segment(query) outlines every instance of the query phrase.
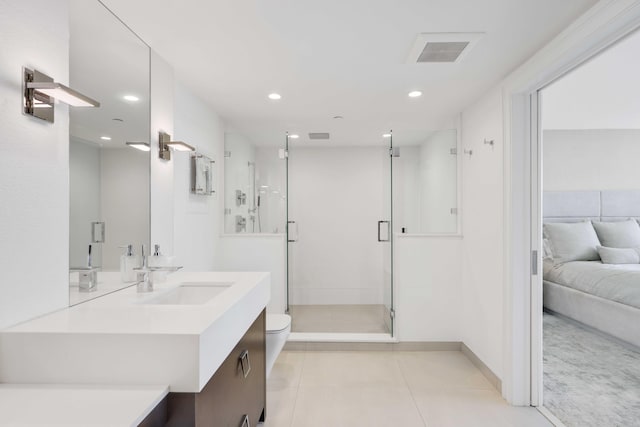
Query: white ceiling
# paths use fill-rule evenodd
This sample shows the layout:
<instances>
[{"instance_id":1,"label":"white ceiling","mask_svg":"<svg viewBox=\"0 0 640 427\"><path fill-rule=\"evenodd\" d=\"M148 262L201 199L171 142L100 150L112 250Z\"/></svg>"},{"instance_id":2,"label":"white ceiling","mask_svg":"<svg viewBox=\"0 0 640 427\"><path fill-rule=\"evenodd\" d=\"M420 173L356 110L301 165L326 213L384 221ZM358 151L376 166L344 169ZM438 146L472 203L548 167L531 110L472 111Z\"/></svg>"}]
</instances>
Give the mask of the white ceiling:
<instances>
[{"instance_id":1,"label":"white ceiling","mask_svg":"<svg viewBox=\"0 0 640 427\"><path fill-rule=\"evenodd\" d=\"M635 32L589 61L566 75L543 90L543 129L640 129L640 32Z\"/></svg>"},{"instance_id":2,"label":"white ceiling","mask_svg":"<svg viewBox=\"0 0 640 427\"><path fill-rule=\"evenodd\" d=\"M322 0L235 0L222 1L200 0L165 1L151 0L102 0L158 53L174 66L177 76L221 114L232 131L244 133L257 144L281 144L285 130L305 136L309 132L332 132L330 144L361 145L379 141L382 133L394 128L394 142L403 143L420 140L431 131L451 126L453 117L545 44L596 1L592 0ZM407 57L417 35L425 32L481 32L485 34L461 62L450 64L405 64ZM409 99L406 94L415 88L425 93L420 99ZM269 92L279 92L283 98L277 102L266 99ZM334 115L344 115L344 120L333 120Z\"/></svg>"}]
</instances>

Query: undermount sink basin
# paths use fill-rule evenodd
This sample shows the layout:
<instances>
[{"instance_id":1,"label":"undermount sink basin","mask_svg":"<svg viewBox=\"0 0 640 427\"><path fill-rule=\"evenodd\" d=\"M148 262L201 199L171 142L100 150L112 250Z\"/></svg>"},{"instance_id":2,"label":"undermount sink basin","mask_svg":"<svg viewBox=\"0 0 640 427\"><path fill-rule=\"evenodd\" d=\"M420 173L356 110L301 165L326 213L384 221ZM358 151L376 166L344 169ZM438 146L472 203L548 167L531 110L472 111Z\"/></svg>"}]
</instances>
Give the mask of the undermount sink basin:
<instances>
[{"instance_id":1,"label":"undermount sink basin","mask_svg":"<svg viewBox=\"0 0 640 427\"><path fill-rule=\"evenodd\" d=\"M221 293L228 289L234 283L230 282L196 282L192 283L183 283L176 288L161 294L145 300L141 302L142 304L153 305L201 305L207 303Z\"/></svg>"}]
</instances>

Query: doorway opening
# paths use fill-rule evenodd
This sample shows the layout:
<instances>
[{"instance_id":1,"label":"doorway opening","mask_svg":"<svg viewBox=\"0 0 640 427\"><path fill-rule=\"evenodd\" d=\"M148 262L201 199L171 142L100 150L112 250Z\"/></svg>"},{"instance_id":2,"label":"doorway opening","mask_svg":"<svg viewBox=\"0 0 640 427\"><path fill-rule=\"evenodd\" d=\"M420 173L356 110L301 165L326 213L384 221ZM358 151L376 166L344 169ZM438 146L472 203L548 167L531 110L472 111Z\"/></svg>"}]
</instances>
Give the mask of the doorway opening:
<instances>
[{"instance_id":1,"label":"doorway opening","mask_svg":"<svg viewBox=\"0 0 640 427\"><path fill-rule=\"evenodd\" d=\"M532 401L542 406L566 426L633 425L640 417L640 329L634 327L640 320L640 183L634 159L640 154L640 124L637 120L640 85L636 84L640 63L632 59L640 47L640 34L636 31L538 91L532 98L535 124L532 153L532 246L537 253L533 260L541 262L537 273L532 276Z\"/></svg>"}]
</instances>

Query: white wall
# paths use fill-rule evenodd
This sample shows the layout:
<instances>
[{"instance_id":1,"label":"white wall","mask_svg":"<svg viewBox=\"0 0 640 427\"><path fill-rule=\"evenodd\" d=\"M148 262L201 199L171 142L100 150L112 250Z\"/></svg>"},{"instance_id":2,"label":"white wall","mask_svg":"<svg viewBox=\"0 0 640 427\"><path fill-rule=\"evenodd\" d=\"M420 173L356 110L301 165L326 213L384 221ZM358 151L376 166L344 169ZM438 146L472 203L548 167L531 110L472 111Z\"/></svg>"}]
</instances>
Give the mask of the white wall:
<instances>
[{"instance_id":1,"label":"white wall","mask_svg":"<svg viewBox=\"0 0 640 427\"><path fill-rule=\"evenodd\" d=\"M70 193L69 236L70 245L69 252L69 266L74 267L86 266L88 246L91 242L91 222L101 220L100 198L101 178L100 170L101 166L100 146L88 143L70 136L69 169L70 173L69 182ZM102 266L102 250L101 245L94 245L92 249L93 265Z\"/></svg>"},{"instance_id":2,"label":"white wall","mask_svg":"<svg viewBox=\"0 0 640 427\"><path fill-rule=\"evenodd\" d=\"M290 288L291 304L381 304L383 287L383 251L385 244L377 241L377 221L388 219L389 195L384 194L385 184L389 179L389 158L387 149L375 147L369 148L328 147L324 148L296 148L289 152L289 218L297 223L299 232L298 241L291 245L290 267L292 272Z\"/></svg>"},{"instance_id":3,"label":"white wall","mask_svg":"<svg viewBox=\"0 0 640 427\"><path fill-rule=\"evenodd\" d=\"M115 149L102 149L100 173L102 178L100 191L101 203L101 218L105 223L105 243L100 245L102 252L102 271L119 271L120 265L120 258L124 250L118 246L134 245L135 253L140 254L142 244L149 245L149 153L127 147Z\"/></svg>"},{"instance_id":4,"label":"white wall","mask_svg":"<svg viewBox=\"0 0 640 427\"><path fill-rule=\"evenodd\" d=\"M174 254L176 263L191 271L212 271L219 256L217 249L221 223L221 199L219 195L221 187L223 150L224 144L224 123L214 110L202 100L194 95L181 84L176 81L174 95L174 116L175 140L184 141L196 147L197 151L215 161L213 166L215 194L209 196L191 194L191 161L189 153L172 152L172 161L174 165Z\"/></svg>"},{"instance_id":5,"label":"white wall","mask_svg":"<svg viewBox=\"0 0 640 427\"><path fill-rule=\"evenodd\" d=\"M0 216L0 329L68 305L69 226L69 168L68 108L63 104L56 105L55 123L51 124L21 114L22 94L22 67L36 68L63 83L68 83L68 9L65 1L37 0L25 2L9 0L0 0L0 38L3 42L0 57L0 159L0 199L2 203Z\"/></svg>"},{"instance_id":6,"label":"white wall","mask_svg":"<svg viewBox=\"0 0 640 427\"><path fill-rule=\"evenodd\" d=\"M635 32L618 43L552 83L543 90L543 112L545 129L637 129L640 125L638 118L640 107L640 58L637 53L640 49L640 32Z\"/></svg>"},{"instance_id":7,"label":"white wall","mask_svg":"<svg viewBox=\"0 0 640 427\"><path fill-rule=\"evenodd\" d=\"M434 341L457 342L462 340L461 330L463 315L461 311L461 300L462 296L460 260L462 244L461 236L426 237L422 236L395 235L395 292L396 324L397 338L401 341Z\"/></svg>"},{"instance_id":8,"label":"white wall","mask_svg":"<svg viewBox=\"0 0 640 427\"><path fill-rule=\"evenodd\" d=\"M462 230L464 237L462 248L462 296L460 309L462 320L462 341L500 378L503 371L503 242L504 234L503 211L503 141L502 118L502 92L497 87L474 105L465 110L462 115L462 144L464 149L473 151L473 155L463 154L463 173L462 196L463 201ZM494 146L484 145L484 139L494 140Z\"/></svg>"},{"instance_id":9,"label":"white wall","mask_svg":"<svg viewBox=\"0 0 640 427\"><path fill-rule=\"evenodd\" d=\"M592 190L611 190L634 189L640 188L640 168L637 163L640 158L640 130L636 129L628 130L545 130L543 134L543 175L545 191Z\"/></svg>"},{"instance_id":10,"label":"white wall","mask_svg":"<svg viewBox=\"0 0 640 427\"><path fill-rule=\"evenodd\" d=\"M272 313L284 313L286 306L286 260L285 256L286 246L286 236L282 234L273 235L237 234L235 235L226 235L221 238L221 250L216 260L218 264L217 270L224 271L258 271L271 273L271 298L266 311Z\"/></svg>"}]
</instances>

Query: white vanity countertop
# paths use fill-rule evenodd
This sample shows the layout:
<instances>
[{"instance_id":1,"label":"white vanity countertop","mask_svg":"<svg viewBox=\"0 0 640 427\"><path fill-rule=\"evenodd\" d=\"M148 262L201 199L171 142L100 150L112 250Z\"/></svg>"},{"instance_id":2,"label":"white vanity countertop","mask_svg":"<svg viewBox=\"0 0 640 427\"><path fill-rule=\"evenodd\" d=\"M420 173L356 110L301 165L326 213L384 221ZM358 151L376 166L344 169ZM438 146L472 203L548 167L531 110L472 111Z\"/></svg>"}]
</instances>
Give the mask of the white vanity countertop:
<instances>
[{"instance_id":1,"label":"white vanity countertop","mask_svg":"<svg viewBox=\"0 0 640 427\"><path fill-rule=\"evenodd\" d=\"M9 383L151 384L168 384L172 392L199 392L268 303L270 288L270 273L236 272L177 272L168 276L166 283L155 283L153 293L138 293L136 287L129 287L93 300L28 321L0 332L0 382ZM161 305L144 303L176 288L182 284L233 284L203 305Z\"/></svg>"},{"instance_id":2,"label":"white vanity countertop","mask_svg":"<svg viewBox=\"0 0 640 427\"><path fill-rule=\"evenodd\" d=\"M32 384L26 385L0 384L0 425L16 427L63 427L110 426L138 426L144 419L162 400L168 393L167 387L155 386L100 387L76 385L42 385Z\"/></svg>"}]
</instances>

